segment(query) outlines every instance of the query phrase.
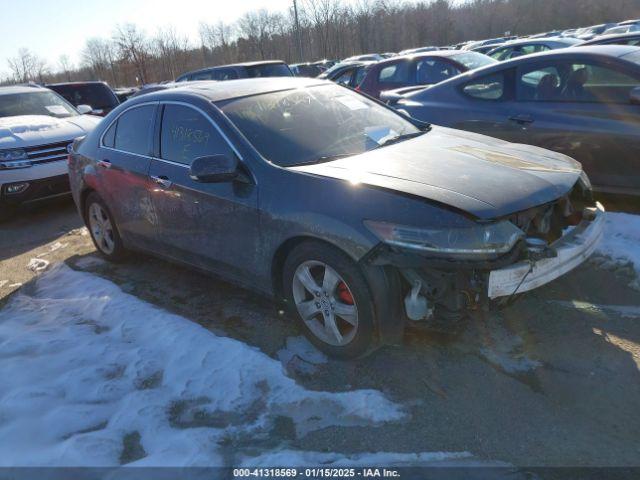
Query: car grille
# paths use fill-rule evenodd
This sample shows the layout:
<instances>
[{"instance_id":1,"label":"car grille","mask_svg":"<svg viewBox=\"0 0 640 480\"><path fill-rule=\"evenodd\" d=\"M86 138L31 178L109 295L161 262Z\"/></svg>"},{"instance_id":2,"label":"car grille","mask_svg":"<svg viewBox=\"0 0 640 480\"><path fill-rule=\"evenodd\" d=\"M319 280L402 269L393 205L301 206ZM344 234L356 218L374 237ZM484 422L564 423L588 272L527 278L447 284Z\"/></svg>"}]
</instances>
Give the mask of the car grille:
<instances>
[{"instance_id":1,"label":"car grille","mask_svg":"<svg viewBox=\"0 0 640 480\"><path fill-rule=\"evenodd\" d=\"M28 160L34 165L57 161L66 159L68 154L67 148L74 140L68 140L51 144L28 147L26 149Z\"/></svg>"}]
</instances>

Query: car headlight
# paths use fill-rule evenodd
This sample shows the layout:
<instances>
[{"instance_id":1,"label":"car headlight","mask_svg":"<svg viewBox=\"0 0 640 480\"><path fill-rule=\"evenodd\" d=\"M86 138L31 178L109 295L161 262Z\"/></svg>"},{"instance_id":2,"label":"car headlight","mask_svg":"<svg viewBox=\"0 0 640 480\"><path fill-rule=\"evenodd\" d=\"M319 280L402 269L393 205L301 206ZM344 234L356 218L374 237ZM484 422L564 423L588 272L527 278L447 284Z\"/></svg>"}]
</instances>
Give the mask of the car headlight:
<instances>
[{"instance_id":1,"label":"car headlight","mask_svg":"<svg viewBox=\"0 0 640 480\"><path fill-rule=\"evenodd\" d=\"M8 150L0 150L0 161L6 162L9 161L24 160L28 158L25 149L10 149Z\"/></svg>"},{"instance_id":2,"label":"car headlight","mask_svg":"<svg viewBox=\"0 0 640 480\"><path fill-rule=\"evenodd\" d=\"M479 259L493 257L509 252L524 234L521 230L509 221L501 221L496 223L457 228L423 228L399 225L383 222L365 220L365 226L381 240L387 244L430 254L441 257L452 257L464 259Z\"/></svg>"}]
</instances>

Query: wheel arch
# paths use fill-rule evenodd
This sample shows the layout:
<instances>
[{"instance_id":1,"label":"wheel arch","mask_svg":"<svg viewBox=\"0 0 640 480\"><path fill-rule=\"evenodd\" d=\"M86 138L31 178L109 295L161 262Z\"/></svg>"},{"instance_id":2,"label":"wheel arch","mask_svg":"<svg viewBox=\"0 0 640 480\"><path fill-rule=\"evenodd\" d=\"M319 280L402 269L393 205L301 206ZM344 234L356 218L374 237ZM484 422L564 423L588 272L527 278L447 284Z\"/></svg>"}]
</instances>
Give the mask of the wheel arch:
<instances>
[{"instance_id":1,"label":"wheel arch","mask_svg":"<svg viewBox=\"0 0 640 480\"><path fill-rule=\"evenodd\" d=\"M283 272L286 259L290 252L299 245L307 241L311 241L321 243L338 250L350 257L361 269L372 293L376 313L375 326L376 333L380 344L397 345L401 343L404 334L405 320L401 296L401 282L398 272L390 266L374 266L365 261L366 256L358 258L351 252L334 243L312 235L297 235L286 240L277 248L272 258L271 277L274 295L279 303L283 303L285 297L283 289ZM376 292L385 294L377 296Z\"/></svg>"}]
</instances>

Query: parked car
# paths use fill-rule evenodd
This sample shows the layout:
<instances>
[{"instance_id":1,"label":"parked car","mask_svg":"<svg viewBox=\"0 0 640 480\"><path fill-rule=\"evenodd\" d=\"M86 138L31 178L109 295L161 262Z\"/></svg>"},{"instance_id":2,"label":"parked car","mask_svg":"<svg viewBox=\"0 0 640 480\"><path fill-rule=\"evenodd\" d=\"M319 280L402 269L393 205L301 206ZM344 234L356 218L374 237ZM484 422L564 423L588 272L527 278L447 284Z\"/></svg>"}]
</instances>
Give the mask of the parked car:
<instances>
[{"instance_id":1,"label":"parked car","mask_svg":"<svg viewBox=\"0 0 640 480\"><path fill-rule=\"evenodd\" d=\"M442 318L452 322L467 310L550 282L586 259L603 231L603 211L590 200L588 182L578 163L561 154L425 124L410 119L366 97L326 81L297 78L276 78L222 82L157 92L129 101L113 111L95 131L75 142L68 162L74 198L98 251L109 260L120 260L127 250L140 250L211 272L283 301L311 342L327 354L343 358L361 355L377 344L400 342L407 317L418 322L428 317L431 307Z\"/></svg>"},{"instance_id":2,"label":"parked car","mask_svg":"<svg viewBox=\"0 0 640 480\"><path fill-rule=\"evenodd\" d=\"M640 48L625 46L590 46L557 50L523 57L484 68L408 95L396 102L395 106L413 117L440 125L482 133L512 142L532 144L566 154L580 161L599 191L640 195Z\"/></svg>"},{"instance_id":3,"label":"parked car","mask_svg":"<svg viewBox=\"0 0 640 480\"><path fill-rule=\"evenodd\" d=\"M363 54L361 55L357 55L343 59L342 62L367 61L380 61L385 59L385 57L379 54Z\"/></svg>"},{"instance_id":4,"label":"parked car","mask_svg":"<svg viewBox=\"0 0 640 480\"><path fill-rule=\"evenodd\" d=\"M317 77L320 79L326 79L347 87L354 89L361 83L365 76L368 69L377 62L342 62L337 64Z\"/></svg>"},{"instance_id":5,"label":"parked car","mask_svg":"<svg viewBox=\"0 0 640 480\"><path fill-rule=\"evenodd\" d=\"M404 55L408 55L412 54L428 52L440 50L440 47L434 46L424 46L426 47L422 47L407 49L401 51L397 54L401 56Z\"/></svg>"},{"instance_id":6,"label":"parked car","mask_svg":"<svg viewBox=\"0 0 640 480\"><path fill-rule=\"evenodd\" d=\"M199 80L212 80L221 81L244 78L293 76L293 73L287 64L279 60L270 60L268 61L262 61L239 63L206 68L182 74L174 81L179 82Z\"/></svg>"},{"instance_id":7,"label":"parked car","mask_svg":"<svg viewBox=\"0 0 640 480\"><path fill-rule=\"evenodd\" d=\"M635 33L626 33L614 35L603 35L596 37L593 39L576 45L576 47L586 46L591 45L623 45L636 46L640 45L640 31Z\"/></svg>"},{"instance_id":8,"label":"parked car","mask_svg":"<svg viewBox=\"0 0 640 480\"><path fill-rule=\"evenodd\" d=\"M0 217L7 215L13 206L43 200L69 193L66 158L68 154L67 149L75 137L84 135L92 130L100 121L99 117L88 115L81 115L76 108L51 90L33 85L23 86L0 87Z\"/></svg>"},{"instance_id":9,"label":"parked car","mask_svg":"<svg viewBox=\"0 0 640 480\"><path fill-rule=\"evenodd\" d=\"M629 33L636 32L640 31L640 25L633 23L631 24L620 25L603 31L603 35L609 35Z\"/></svg>"},{"instance_id":10,"label":"parked car","mask_svg":"<svg viewBox=\"0 0 640 480\"><path fill-rule=\"evenodd\" d=\"M603 34L603 32L615 26L615 23L603 23L605 24L596 25L579 30L576 35L576 38L585 41L592 39L597 36Z\"/></svg>"},{"instance_id":11,"label":"parked car","mask_svg":"<svg viewBox=\"0 0 640 480\"><path fill-rule=\"evenodd\" d=\"M485 54L485 55L489 52L503 45L504 44L501 43L497 44L493 44L474 47L471 51L483 54Z\"/></svg>"},{"instance_id":12,"label":"parked car","mask_svg":"<svg viewBox=\"0 0 640 480\"><path fill-rule=\"evenodd\" d=\"M534 39L544 38L555 37L559 37L562 33L564 31L558 30L552 30L554 31L550 31L531 35L525 38Z\"/></svg>"},{"instance_id":13,"label":"parked car","mask_svg":"<svg viewBox=\"0 0 640 480\"><path fill-rule=\"evenodd\" d=\"M508 36L504 37L500 37L478 41L473 41L467 43L461 47L464 50L472 50L478 47L485 46L502 44L508 41L516 39L516 36Z\"/></svg>"},{"instance_id":14,"label":"parked car","mask_svg":"<svg viewBox=\"0 0 640 480\"><path fill-rule=\"evenodd\" d=\"M507 60L521 56L551 50L568 47L580 43L580 41L574 38L562 37L547 38L534 40L528 39L522 39L511 41L501 45L494 49L489 51L487 55L499 61Z\"/></svg>"},{"instance_id":15,"label":"parked car","mask_svg":"<svg viewBox=\"0 0 640 480\"><path fill-rule=\"evenodd\" d=\"M89 105L92 109L91 113L95 115L104 116L107 114L120 103L118 98L107 83L99 81L85 81L83 82L70 82L51 84L46 84L45 87L54 91L63 97L74 106L85 105Z\"/></svg>"},{"instance_id":16,"label":"parked car","mask_svg":"<svg viewBox=\"0 0 640 480\"><path fill-rule=\"evenodd\" d=\"M438 83L468 70L495 63L496 61L484 55L471 51L449 50L441 50L432 52L405 56L398 56L378 63L369 67L364 78L356 89L378 99L383 91L418 85L428 85Z\"/></svg>"},{"instance_id":17,"label":"parked car","mask_svg":"<svg viewBox=\"0 0 640 480\"><path fill-rule=\"evenodd\" d=\"M117 96L120 103L124 102L125 101L133 95L140 89L136 87L124 87L122 88L117 88L113 90L116 95Z\"/></svg>"},{"instance_id":18,"label":"parked car","mask_svg":"<svg viewBox=\"0 0 640 480\"><path fill-rule=\"evenodd\" d=\"M300 76L304 77L313 78L323 73L324 69L318 65L310 63L301 63L295 64L288 65L295 76Z\"/></svg>"}]
</instances>

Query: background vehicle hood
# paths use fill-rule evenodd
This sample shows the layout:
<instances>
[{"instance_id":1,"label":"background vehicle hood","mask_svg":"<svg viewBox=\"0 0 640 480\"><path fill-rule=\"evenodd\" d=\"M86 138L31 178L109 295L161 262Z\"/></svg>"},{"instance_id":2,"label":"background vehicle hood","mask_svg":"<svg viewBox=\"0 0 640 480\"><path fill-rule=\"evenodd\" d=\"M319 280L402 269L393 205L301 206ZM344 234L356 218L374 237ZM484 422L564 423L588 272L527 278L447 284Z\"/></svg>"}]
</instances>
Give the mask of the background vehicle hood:
<instances>
[{"instance_id":1,"label":"background vehicle hood","mask_svg":"<svg viewBox=\"0 0 640 480\"><path fill-rule=\"evenodd\" d=\"M416 138L354 156L320 164L292 167L291 170L347 180L355 185L362 184L393 190L449 205L482 219L496 218L555 200L569 191L577 181L582 170L580 164L569 157L537 147L511 143L478 134L434 126L431 131Z\"/></svg>"},{"instance_id":2,"label":"background vehicle hood","mask_svg":"<svg viewBox=\"0 0 640 480\"><path fill-rule=\"evenodd\" d=\"M0 148L21 148L70 140L87 134L100 122L101 118L89 115L82 115L66 118L56 118L44 115L26 115L0 118Z\"/></svg>"}]
</instances>

